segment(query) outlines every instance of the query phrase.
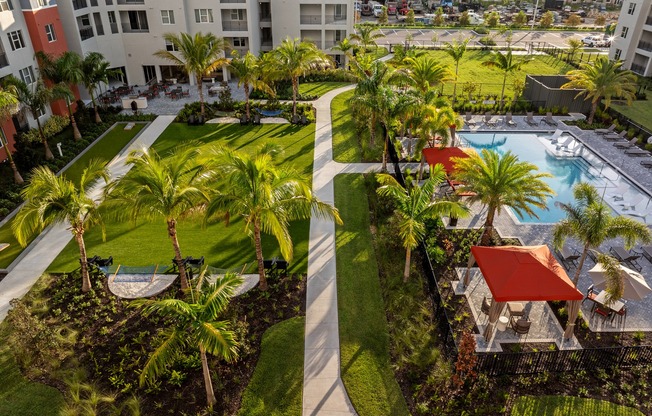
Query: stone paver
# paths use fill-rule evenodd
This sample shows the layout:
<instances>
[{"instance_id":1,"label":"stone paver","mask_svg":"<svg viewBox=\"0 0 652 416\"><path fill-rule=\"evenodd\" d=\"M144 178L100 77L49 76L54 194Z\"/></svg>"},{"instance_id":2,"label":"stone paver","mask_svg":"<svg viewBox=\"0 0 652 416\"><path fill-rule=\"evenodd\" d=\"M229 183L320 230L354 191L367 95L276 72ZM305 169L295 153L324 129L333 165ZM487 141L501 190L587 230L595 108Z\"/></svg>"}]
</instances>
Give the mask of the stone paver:
<instances>
[{"instance_id":1,"label":"stone paver","mask_svg":"<svg viewBox=\"0 0 652 416\"><path fill-rule=\"evenodd\" d=\"M72 235L65 224L60 224L49 227L26 249L27 253L23 258L0 283L0 321L4 320L9 309L10 300L24 296L71 239ZM139 136L124 150L111 161L108 166L112 177L116 177L125 173L129 169L125 164L127 156L131 151L150 147L168 125L174 120L174 116L160 116L141 132ZM97 197L101 194L102 186L97 184L90 192L90 196Z\"/></svg>"}]
</instances>

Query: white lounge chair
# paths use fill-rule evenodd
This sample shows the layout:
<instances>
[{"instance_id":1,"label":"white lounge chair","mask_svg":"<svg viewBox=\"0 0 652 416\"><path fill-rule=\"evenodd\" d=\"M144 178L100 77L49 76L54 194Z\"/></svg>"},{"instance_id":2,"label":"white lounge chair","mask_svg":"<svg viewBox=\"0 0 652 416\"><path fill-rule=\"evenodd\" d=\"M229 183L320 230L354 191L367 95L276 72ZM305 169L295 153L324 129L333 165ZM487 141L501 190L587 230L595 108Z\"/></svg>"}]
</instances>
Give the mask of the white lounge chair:
<instances>
[{"instance_id":1,"label":"white lounge chair","mask_svg":"<svg viewBox=\"0 0 652 416\"><path fill-rule=\"evenodd\" d=\"M627 130L624 130L619 133L615 133L605 134L603 138L608 141L617 141L625 138L626 134L627 134Z\"/></svg>"},{"instance_id":2,"label":"white lounge chair","mask_svg":"<svg viewBox=\"0 0 652 416\"><path fill-rule=\"evenodd\" d=\"M642 195L634 195L631 199L619 201L618 205L623 206L622 211L635 211L636 209L636 205L638 205L644 199Z\"/></svg>"},{"instance_id":3,"label":"white lounge chair","mask_svg":"<svg viewBox=\"0 0 652 416\"><path fill-rule=\"evenodd\" d=\"M652 208L640 211L623 211L622 214L627 215L638 218L642 218L643 222L647 223L647 217L652 216Z\"/></svg>"},{"instance_id":4,"label":"white lounge chair","mask_svg":"<svg viewBox=\"0 0 652 416\"><path fill-rule=\"evenodd\" d=\"M607 193L607 197L612 199L615 201L619 201L624 199L624 195L630 190L630 187L623 183L620 183L615 189L610 191Z\"/></svg>"},{"instance_id":5,"label":"white lounge chair","mask_svg":"<svg viewBox=\"0 0 652 416\"><path fill-rule=\"evenodd\" d=\"M469 126L474 126L476 125L476 121L474 120L472 115L471 112L466 112L465 117L465 123Z\"/></svg>"},{"instance_id":6,"label":"white lounge chair","mask_svg":"<svg viewBox=\"0 0 652 416\"><path fill-rule=\"evenodd\" d=\"M489 126L496 126L497 124L497 120L493 119L493 114L490 112L486 112L485 116L484 117L484 123Z\"/></svg>"},{"instance_id":7,"label":"white lounge chair","mask_svg":"<svg viewBox=\"0 0 652 416\"><path fill-rule=\"evenodd\" d=\"M570 136L572 137L567 138L563 143L559 144L558 143L557 150L565 149L568 150L570 145L574 142L574 137Z\"/></svg>"},{"instance_id":8,"label":"white lounge chair","mask_svg":"<svg viewBox=\"0 0 652 416\"><path fill-rule=\"evenodd\" d=\"M554 133L550 138L552 144L557 144L559 139L563 132L561 129L556 129Z\"/></svg>"}]
</instances>

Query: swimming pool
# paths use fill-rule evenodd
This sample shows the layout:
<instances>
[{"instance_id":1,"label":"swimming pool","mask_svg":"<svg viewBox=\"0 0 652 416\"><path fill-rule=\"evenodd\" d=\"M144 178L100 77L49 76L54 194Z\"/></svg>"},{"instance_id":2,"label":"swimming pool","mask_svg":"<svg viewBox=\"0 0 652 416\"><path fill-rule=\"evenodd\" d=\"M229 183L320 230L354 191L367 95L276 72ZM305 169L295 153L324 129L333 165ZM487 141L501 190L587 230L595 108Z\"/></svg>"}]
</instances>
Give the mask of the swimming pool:
<instances>
[{"instance_id":1,"label":"swimming pool","mask_svg":"<svg viewBox=\"0 0 652 416\"><path fill-rule=\"evenodd\" d=\"M554 205L557 201L565 203L573 202L572 187L579 182L587 182L593 185L617 214L625 214L632 210L640 212L652 208L650 197L577 140L570 140L573 136L564 132L555 144L550 141L552 133L514 132L462 133L457 133L461 139L462 146L473 148L479 152L483 149L491 149L503 154L509 151L518 156L519 160L529 162L539 167L539 171L550 173L553 177L544 179L556 194L547 200L547 210L533 207L533 211L540 217L521 217L510 211L518 221L525 223L554 223L566 217L564 212ZM624 206L625 201L631 203L635 208ZM642 221L646 218L636 217ZM652 222L652 215L648 220Z\"/></svg>"}]
</instances>

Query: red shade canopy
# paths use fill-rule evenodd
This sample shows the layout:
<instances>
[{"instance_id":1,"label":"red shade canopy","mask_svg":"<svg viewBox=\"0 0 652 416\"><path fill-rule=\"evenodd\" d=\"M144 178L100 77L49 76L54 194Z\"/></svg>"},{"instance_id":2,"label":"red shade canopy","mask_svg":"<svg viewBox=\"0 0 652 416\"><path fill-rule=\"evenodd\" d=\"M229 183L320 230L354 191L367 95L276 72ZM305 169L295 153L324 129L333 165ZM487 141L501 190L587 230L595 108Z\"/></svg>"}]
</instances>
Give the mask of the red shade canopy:
<instances>
[{"instance_id":1,"label":"red shade canopy","mask_svg":"<svg viewBox=\"0 0 652 416\"><path fill-rule=\"evenodd\" d=\"M583 300L583 294L576 289L563 268L554 257L546 245L521 247L515 246L490 247L478 246L471 247L472 253L486 281L495 300L499 302L522 301Z\"/></svg>"},{"instance_id":2,"label":"red shade canopy","mask_svg":"<svg viewBox=\"0 0 652 416\"><path fill-rule=\"evenodd\" d=\"M445 171L449 174L455 171L454 163L449 159L456 157L466 158L470 156L465 151L458 147L446 147L442 148L427 148L422 151L427 162L431 167L439 163L443 164Z\"/></svg>"}]
</instances>

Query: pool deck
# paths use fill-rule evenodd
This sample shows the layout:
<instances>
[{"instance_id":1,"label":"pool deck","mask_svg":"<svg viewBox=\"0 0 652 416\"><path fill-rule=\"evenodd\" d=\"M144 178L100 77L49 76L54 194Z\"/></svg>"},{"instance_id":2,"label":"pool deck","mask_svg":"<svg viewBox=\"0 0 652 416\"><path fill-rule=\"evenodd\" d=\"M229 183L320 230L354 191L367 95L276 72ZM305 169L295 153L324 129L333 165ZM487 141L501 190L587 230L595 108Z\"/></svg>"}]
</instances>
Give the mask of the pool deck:
<instances>
[{"instance_id":1,"label":"pool deck","mask_svg":"<svg viewBox=\"0 0 652 416\"><path fill-rule=\"evenodd\" d=\"M517 126L509 127L500 122L497 126L488 126L482 123L471 129L462 129L459 133L500 131L507 132L553 132L558 128L572 134L585 146L599 155L610 164L612 169L622 175L641 188L648 196L652 195L652 171L640 165L640 160L652 160L651 157L632 157L625 154L624 150L614 147L613 142L604 140L601 136L591 131L585 131L573 126L567 126L562 122L575 117L554 117L560 124L555 127L542 123L538 126L530 126L525 121L525 117L514 117ZM584 318L592 331L618 332L623 331L652 331L652 294L640 301L630 300L627 304L628 313L625 324L619 326L609 321L604 321L598 317L591 317L591 302L585 302L582 308ZM494 225L502 237L518 237L524 245L551 245L553 224L518 223L510 213L504 212L496 217ZM562 348L577 348L577 339L561 343L561 335L558 323L551 323L548 318L551 312L543 302L530 302L527 307L531 308L530 318L534 320L540 317L543 324L534 329L527 339L528 342L540 342L553 340ZM479 313L483 295L489 292L479 271L465 293L469 301L474 316L479 327L483 329L482 322L487 317ZM458 220L458 228L481 228L486 217L486 210L481 206L476 204L471 206L472 214L469 218ZM519 339L509 330L495 336L491 343L486 343L478 336L478 350L487 351L500 351L500 342L510 341L514 342ZM579 278L578 289L583 292L593 283L587 272L594 264L588 257ZM641 273L651 285L652 283L652 263L641 257L639 263L643 268ZM602 245L599 250L606 253L611 246L623 246L622 239L613 239ZM580 250L581 245L576 241L569 239L566 246ZM648 197L635 208L640 211L645 209L649 201ZM575 268L568 271L570 278L574 276ZM542 116L534 116L537 123ZM480 120L480 116L476 116L476 121ZM652 218L648 218L649 224Z\"/></svg>"}]
</instances>

